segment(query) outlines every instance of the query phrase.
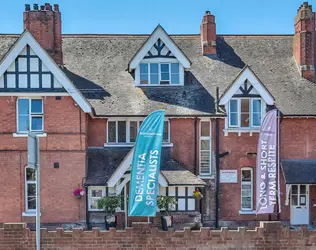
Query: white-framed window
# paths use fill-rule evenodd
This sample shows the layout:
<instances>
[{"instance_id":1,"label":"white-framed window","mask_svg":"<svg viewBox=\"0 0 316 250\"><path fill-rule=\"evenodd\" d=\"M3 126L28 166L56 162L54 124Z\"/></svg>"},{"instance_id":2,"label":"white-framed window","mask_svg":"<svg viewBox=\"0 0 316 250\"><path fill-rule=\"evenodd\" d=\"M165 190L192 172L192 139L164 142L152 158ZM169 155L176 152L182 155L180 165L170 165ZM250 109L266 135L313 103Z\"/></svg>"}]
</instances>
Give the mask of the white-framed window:
<instances>
[{"instance_id":1,"label":"white-framed window","mask_svg":"<svg viewBox=\"0 0 316 250\"><path fill-rule=\"evenodd\" d=\"M263 106L262 99L260 98L233 98L229 101L228 108L229 113L228 116L228 123L229 127L234 128L238 127L243 128L253 128L260 127L262 121L263 113Z\"/></svg>"},{"instance_id":2,"label":"white-framed window","mask_svg":"<svg viewBox=\"0 0 316 250\"><path fill-rule=\"evenodd\" d=\"M98 207L98 200L99 200L106 195L105 188L104 186L90 186L92 187L88 187L88 207L89 211L102 211L103 209Z\"/></svg>"},{"instance_id":3,"label":"white-framed window","mask_svg":"<svg viewBox=\"0 0 316 250\"><path fill-rule=\"evenodd\" d=\"M142 62L144 63L140 63L139 70L139 85L179 85L180 83L180 64L177 62L158 62L146 63Z\"/></svg>"},{"instance_id":4,"label":"white-framed window","mask_svg":"<svg viewBox=\"0 0 316 250\"><path fill-rule=\"evenodd\" d=\"M211 121L209 120L201 120L200 123L200 159L199 163L200 167L200 175L202 176L206 176L211 175L211 157L212 153L211 126Z\"/></svg>"},{"instance_id":5,"label":"white-framed window","mask_svg":"<svg viewBox=\"0 0 316 250\"><path fill-rule=\"evenodd\" d=\"M44 121L43 114L43 100L39 98L18 98L17 101L17 132L20 133L26 133L29 131L38 132L42 132L43 130L43 125Z\"/></svg>"},{"instance_id":6,"label":"white-framed window","mask_svg":"<svg viewBox=\"0 0 316 250\"><path fill-rule=\"evenodd\" d=\"M241 210L253 210L253 172L252 168L242 168L241 171Z\"/></svg>"},{"instance_id":7,"label":"white-framed window","mask_svg":"<svg viewBox=\"0 0 316 250\"><path fill-rule=\"evenodd\" d=\"M130 120L127 119L123 120L108 120L107 125L107 143L111 144L112 143L118 144L120 143L124 144L129 143L135 143L136 141L137 134L143 121L141 120ZM170 125L169 120L165 121L164 122L164 126L163 143L169 143L170 141Z\"/></svg>"},{"instance_id":8,"label":"white-framed window","mask_svg":"<svg viewBox=\"0 0 316 250\"><path fill-rule=\"evenodd\" d=\"M34 168L30 168L26 167L25 170L25 211L28 212L36 212L36 171Z\"/></svg>"}]
</instances>

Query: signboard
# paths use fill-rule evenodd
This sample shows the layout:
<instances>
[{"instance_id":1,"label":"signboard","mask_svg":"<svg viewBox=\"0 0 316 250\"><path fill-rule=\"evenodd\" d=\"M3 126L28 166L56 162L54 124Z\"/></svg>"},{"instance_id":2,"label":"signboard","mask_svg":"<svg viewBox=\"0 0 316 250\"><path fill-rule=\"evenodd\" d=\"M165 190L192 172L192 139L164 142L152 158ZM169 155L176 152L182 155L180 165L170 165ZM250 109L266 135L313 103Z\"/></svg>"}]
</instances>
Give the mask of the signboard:
<instances>
[{"instance_id":1,"label":"signboard","mask_svg":"<svg viewBox=\"0 0 316 250\"><path fill-rule=\"evenodd\" d=\"M237 170L220 170L220 183L237 183Z\"/></svg>"}]
</instances>

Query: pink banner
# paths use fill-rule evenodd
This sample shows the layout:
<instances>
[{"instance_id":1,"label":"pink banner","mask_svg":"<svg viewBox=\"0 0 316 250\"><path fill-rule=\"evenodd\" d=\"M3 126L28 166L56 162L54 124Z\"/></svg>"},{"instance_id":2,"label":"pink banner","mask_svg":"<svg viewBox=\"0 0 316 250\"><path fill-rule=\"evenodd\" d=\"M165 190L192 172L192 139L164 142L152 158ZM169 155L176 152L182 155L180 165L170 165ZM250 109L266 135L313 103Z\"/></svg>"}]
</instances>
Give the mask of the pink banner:
<instances>
[{"instance_id":1,"label":"pink banner","mask_svg":"<svg viewBox=\"0 0 316 250\"><path fill-rule=\"evenodd\" d=\"M274 207L277 203L277 163L277 112L279 112L275 109L266 113L261 126L259 138L258 142L257 157L256 172L257 170L256 187L256 210L257 214L274 213Z\"/></svg>"}]
</instances>

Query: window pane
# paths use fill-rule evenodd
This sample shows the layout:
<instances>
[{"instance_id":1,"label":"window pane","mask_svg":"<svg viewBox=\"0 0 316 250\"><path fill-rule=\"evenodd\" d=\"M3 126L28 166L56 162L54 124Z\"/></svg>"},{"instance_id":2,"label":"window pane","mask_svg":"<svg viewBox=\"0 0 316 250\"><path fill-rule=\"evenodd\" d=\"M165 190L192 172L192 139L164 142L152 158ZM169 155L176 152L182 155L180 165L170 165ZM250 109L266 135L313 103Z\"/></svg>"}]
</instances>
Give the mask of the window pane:
<instances>
[{"instance_id":1,"label":"window pane","mask_svg":"<svg viewBox=\"0 0 316 250\"><path fill-rule=\"evenodd\" d=\"M169 73L169 64L163 64L159 65L161 66L161 72L164 73Z\"/></svg>"},{"instance_id":2,"label":"window pane","mask_svg":"<svg viewBox=\"0 0 316 250\"><path fill-rule=\"evenodd\" d=\"M36 197L28 197L28 209L36 209Z\"/></svg>"},{"instance_id":3,"label":"window pane","mask_svg":"<svg viewBox=\"0 0 316 250\"><path fill-rule=\"evenodd\" d=\"M102 190L98 189L100 190L92 190L91 193L91 197L102 197Z\"/></svg>"},{"instance_id":4,"label":"window pane","mask_svg":"<svg viewBox=\"0 0 316 250\"><path fill-rule=\"evenodd\" d=\"M209 150L210 148L210 141L208 140L201 140L201 150Z\"/></svg>"},{"instance_id":5,"label":"window pane","mask_svg":"<svg viewBox=\"0 0 316 250\"><path fill-rule=\"evenodd\" d=\"M242 181L251 181L251 170L242 170Z\"/></svg>"},{"instance_id":6,"label":"window pane","mask_svg":"<svg viewBox=\"0 0 316 250\"><path fill-rule=\"evenodd\" d=\"M306 194L306 186L304 185L300 185L300 194Z\"/></svg>"},{"instance_id":7,"label":"window pane","mask_svg":"<svg viewBox=\"0 0 316 250\"><path fill-rule=\"evenodd\" d=\"M241 114L241 127L249 127L249 113L247 114Z\"/></svg>"},{"instance_id":8,"label":"window pane","mask_svg":"<svg viewBox=\"0 0 316 250\"><path fill-rule=\"evenodd\" d=\"M98 209L98 200L96 199L91 199L91 204L90 208L93 209Z\"/></svg>"},{"instance_id":9,"label":"window pane","mask_svg":"<svg viewBox=\"0 0 316 250\"><path fill-rule=\"evenodd\" d=\"M118 142L126 142L126 121L118 121Z\"/></svg>"},{"instance_id":10,"label":"window pane","mask_svg":"<svg viewBox=\"0 0 316 250\"><path fill-rule=\"evenodd\" d=\"M30 168L26 168L26 180L29 181L35 181L36 179L36 173L35 169Z\"/></svg>"},{"instance_id":11,"label":"window pane","mask_svg":"<svg viewBox=\"0 0 316 250\"><path fill-rule=\"evenodd\" d=\"M242 195L243 197L247 197L251 196L251 184L242 184Z\"/></svg>"},{"instance_id":12,"label":"window pane","mask_svg":"<svg viewBox=\"0 0 316 250\"><path fill-rule=\"evenodd\" d=\"M230 113L230 125L233 126L237 126L238 124L238 114L236 113Z\"/></svg>"},{"instance_id":13,"label":"window pane","mask_svg":"<svg viewBox=\"0 0 316 250\"><path fill-rule=\"evenodd\" d=\"M148 74L148 64L142 64L144 63L140 64L140 73L143 74Z\"/></svg>"},{"instance_id":14,"label":"window pane","mask_svg":"<svg viewBox=\"0 0 316 250\"><path fill-rule=\"evenodd\" d=\"M169 79L169 73L161 73L161 80L164 81L168 81Z\"/></svg>"},{"instance_id":15,"label":"window pane","mask_svg":"<svg viewBox=\"0 0 316 250\"><path fill-rule=\"evenodd\" d=\"M230 100L230 112L238 113L236 112L238 112L237 107L238 109L238 104L237 100Z\"/></svg>"},{"instance_id":16,"label":"window pane","mask_svg":"<svg viewBox=\"0 0 316 250\"><path fill-rule=\"evenodd\" d=\"M241 113L248 113L249 115L249 99L241 99Z\"/></svg>"},{"instance_id":17,"label":"window pane","mask_svg":"<svg viewBox=\"0 0 316 250\"><path fill-rule=\"evenodd\" d=\"M152 74L151 72L150 77L150 84L159 84L159 79L158 74Z\"/></svg>"},{"instance_id":18,"label":"window pane","mask_svg":"<svg viewBox=\"0 0 316 250\"><path fill-rule=\"evenodd\" d=\"M253 116L253 126L260 126L261 124L261 113L254 113Z\"/></svg>"},{"instance_id":19,"label":"window pane","mask_svg":"<svg viewBox=\"0 0 316 250\"><path fill-rule=\"evenodd\" d=\"M164 131L163 138L163 142L169 142L169 130L168 132L169 128L168 121L164 121Z\"/></svg>"},{"instance_id":20,"label":"window pane","mask_svg":"<svg viewBox=\"0 0 316 250\"><path fill-rule=\"evenodd\" d=\"M28 184L27 187L27 195L30 196L35 196L36 194L36 184Z\"/></svg>"},{"instance_id":21,"label":"window pane","mask_svg":"<svg viewBox=\"0 0 316 250\"><path fill-rule=\"evenodd\" d=\"M251 209L251 197L243 197L242 200L242 208L245 209Z\"/></svg>"},{"instance_id":22,"label":"window pane","mask_svg":"<svg viewBox=\"0 0 316 250\"><path fill-rule=\"evenodd\" d=\"M108 142L116 142L116 122L112 121L108 122Z\"/></svg>"},{"instance_id":23,"label":"window pane","mask_svg":"<svg viewBox=\"0 0 316 250\"><path fill-rule=\"evenodd\" d=\"M35 99L31 100L31 113L40 113L44 112L42 110L42 100L40 99Z\"/></svg>"},{"instance_id":24,"label":"window pane","mask_svg":"<svg viewBox=\"0 0 316 250\"><path fill-rule=\"evenodd\" d=\"M43 118L41 117L32 117L31 120L32 118L31 123L31 130L36 131L42 131L43 129L42 125L43 123Z\"/></svg>"},{"instance_id":25,"label":"window pane","mask_svg":"<svg viewBox=\"0 0 316 250\"><path fill-rule=\"evenodd\" d=\"M154 73L158 74L158 63L151 63L150 66L150 73Z\"/></svg>"},{"instance_id":26,"label":"window pane","mask_svg":"<svg viewBox=\"0 0 316 250\"><path fill-rule=\"evenodd\" d=\"M130 124L130 142L134 142L136 141L137 133L137 122L135 121L131 121Z\"/></svg>"},{"instance_id":27,"label":"window pane","mask_svg":"<svg viewBox=\"0 0 316 250\"><path fill-rule=\"evenodd\" d=\"M171 74L171 83L174 84L179 84L179 74Z\"/></svg>"},{"instance_id":28,"label":"window pane","mask_svg":"<svg viewBox=\"0 0 316 250\"><path fill-rule=\"evenodd\" d=\"M298 196L296 195L292 195L292 205L298 205Z\"/></svg>"},{"instance_id":29,"label":"window pane","mask_svg":"<svg viewBox=\"0 0 316 250\"><path fill-rule=\"evenodd\" d=\"M255 99L254 101L253 99L253 112L260 112L261 114L261 100L259 100Z\"/></svg>"},{"instance_id":30,"label":"window pane","mask_svg":"<svg viewBox=\"0 0 316 250\"><path fill-rule=\"evenodd\" d=\"M18 114L21 115L28 115L29 113L29 99L18 99Z\"/></svg>"},{"instance_id":31,"label":"window pane","mask_svg":"<svg viewBox=\"0 0 316 250\"><path fill-rule=\"evenodd\" d=\"M298 186L296 185L292 185L292 194L297 194L298 192Z\"/></svg>"},{"instance_id":32,"label":"window pane","mask_svg":"<svg viewBox=\"0 0 316 250\"><path fill-rule=\"evenodd\" d=\"M171 63L171 73L179 73L179 63Z\"/></svg>"},{"instance_id":33,"label":"window pane","mask_svg":"<svg viewBox=\"0 0 316 250\"><path fill-rule=\"evenodd\" d=\"M27 115L28 116L23 115L19 115L18 125L18 129L20 132L24 131L28 131L29 129L29 116Z\"/></svg>"},{"instance_id":34,"label":"window pane","mask_svg":"<svg viewBox=\"0 0 316 250\"><path fill-rule=\"evenodd\" d=\"M202 121L201 124L201 136L204 136L209 137L210 135L210 122L208 121Z\"/></svg>"},{"instance_id":35,"label":"window pane","mask_svg":"<svg viewBox=\"0 0 316 250\"><path fill-rule=\"evenodd\" d=\"M144 75L146 74L143 75L142 73L140 76L140 84L148 84L148 74Z\"/></svg>"}]
</instances>

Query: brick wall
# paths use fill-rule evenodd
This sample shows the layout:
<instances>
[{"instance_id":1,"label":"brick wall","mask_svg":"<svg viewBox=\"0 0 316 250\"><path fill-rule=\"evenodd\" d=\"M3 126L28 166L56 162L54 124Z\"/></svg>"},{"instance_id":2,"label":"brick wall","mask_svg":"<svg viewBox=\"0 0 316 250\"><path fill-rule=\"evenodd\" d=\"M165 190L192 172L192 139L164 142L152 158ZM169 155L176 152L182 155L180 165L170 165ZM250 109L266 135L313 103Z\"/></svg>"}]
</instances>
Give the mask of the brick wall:
<instances>
[{"instance_id":1,"label":"brick wall","mask_svg":"<svg viewBox=\"0 0 316 250\"><path fill-rule=\"evenodd\" d=\"M40 137L41 161L41 218L43 223L74 222L80 222L85 221L85 203L84 199L78 201L73 195L73 190L82 183L82 179L85 175L87 117L74 102L71 97L62 97L61 100L56 100L55 97L43 97L44 111L44 130L47 134L47 137ZM0 222L8 221L15 222L22 222L20 221L32 222L34 217L23 217L21 212L25 212L25 168L27 165L27 137L12 137L16 131L16 97L0 97L0 115L2 118L0 121L0 167L1 171L0 182L1 193L0 200ZM59 163L59 168L54 168L54 163Z\"/></svg>"},{"instance_id":2,"label":"brick wall","mask_svg":"<svg viewBox=\"0 0 316 250\"><path fill-rule=\"evenodd\" d=\"M234 184L220 184L220 206L219 215L223 225L235 226L249 224L249 220L254 227L259 221L268 219L266 215L256 216L255 214L241 215L239 212L241 205L241 167L250 167L253 169L254 187L253 200L255 209L256 192L255 194L256 180L256 156L248 153L257 153L258 133L254 133L251 137L249 133L241 133L240 137L237 133L230 133L226 136L221 131L220 141L220 152L228 151L230 154L220 159L220 169L234 169L238 171L238 183ZM280 159L316 159L316 134L310 133L316 125L316 119L299 119L285 118L281 124L281 140L280 150L281 154ZM290 220L290 206L285 206L285 195L286 193L284 179L281 171L281 201L282 207L281 220ZM312 205L314 200L316 200L314 192L316 191L313 186L310 190L311 197L310 206L311 222L316 219L316 212ZM220 132L224 127L224 121L221 121L221 127ZM276 214L271 217L276 219Z\"/></svg>"},{"instance_id":3,"label":"brick wall","mask_svg":"<svg viewBox=\"0 0 316 250\"><path fill-rule=\"evenodd\" d=\"M103 147L106 142L107 128L107 120L105 119L94 119L90 117L89 116L88 123L88 146L92 146Z\"/></svg>"},{"instance_id":4,"label":"brick wall","mask_svg":"<svg viewBox=\"0 0 316 250\"><path fill-rule=\"evenodd\" d=\"M229 230L225 227L220 230L210 230L210 228L202 228L198 231L192 231L186 227L183 231L176 231L170 228L168 232L158 231L157 228L152 228L150 224L142 223L134 223L132 228L127 228L126 231L118 231L112 227L109 231L99 231L96 227L91 231L84 231L79 228L72 231L64 231L60 228L55 231L48 231L45 229L41 229L41 246L43 250L72 249L85 250L92 249L179 249L284 249L316 249L316 231L308 231L304 226L298 230L294 231L282 226L281 222L261 222L259 227L254 230L247 230L244 228L238 228L238 230ZM24 224L4 224L0 231L0 250L27 249L35 249L35 233L26 228Z\"/></svg>"}]
</instances>

